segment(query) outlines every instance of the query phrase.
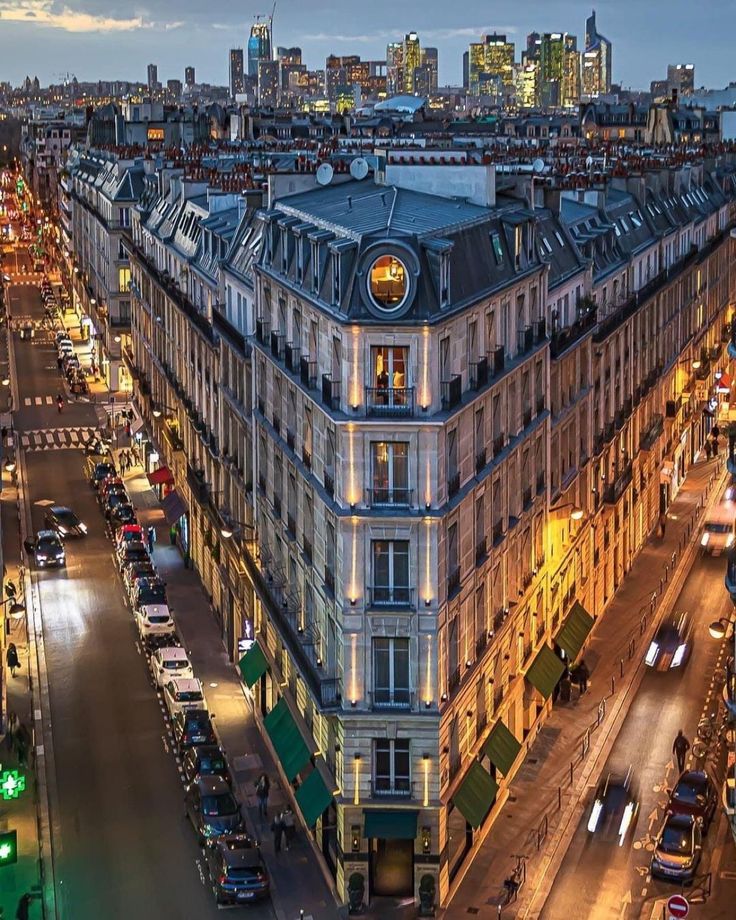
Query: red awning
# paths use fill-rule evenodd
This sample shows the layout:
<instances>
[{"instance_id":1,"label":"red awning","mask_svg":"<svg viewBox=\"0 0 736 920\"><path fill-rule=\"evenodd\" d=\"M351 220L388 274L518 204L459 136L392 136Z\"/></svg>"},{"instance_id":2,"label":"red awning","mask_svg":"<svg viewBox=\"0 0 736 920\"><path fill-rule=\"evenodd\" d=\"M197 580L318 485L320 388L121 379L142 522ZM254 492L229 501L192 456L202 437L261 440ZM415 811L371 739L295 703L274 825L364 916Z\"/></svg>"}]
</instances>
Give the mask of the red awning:
<instances>
[{"instance_id":1,"label":"red awning","mask_svg":"<svg viewBox=\"0 0 736 920\"><path fill-rule=\"evenodd\" d=\"M174 481L173 476L168 466L165 465L160 467L152 472L147 474L148 481L153 486L171 483Z\"/></svg>"},{"instance_id":2,"label":"red awning","mask_svg":"<svg viewBox=\"0 0 736 920\"><path fill-rule=\"evenodd\" d=\"M717 389L720 391L729 392L732 385L732 381L730 375L727 373L723 372L720 377L717 381Z\"/></svg>"}]
</instances>

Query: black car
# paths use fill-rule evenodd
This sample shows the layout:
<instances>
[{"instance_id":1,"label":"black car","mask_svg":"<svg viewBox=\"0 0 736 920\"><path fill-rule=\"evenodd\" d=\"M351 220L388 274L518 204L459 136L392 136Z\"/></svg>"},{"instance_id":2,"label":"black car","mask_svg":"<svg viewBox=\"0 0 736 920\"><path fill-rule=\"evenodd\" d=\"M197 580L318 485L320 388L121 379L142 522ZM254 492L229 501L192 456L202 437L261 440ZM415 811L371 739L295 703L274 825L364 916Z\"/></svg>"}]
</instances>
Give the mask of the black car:
<instances>
[{"instance_id":1,"label":"black car","mask_svg":"<svg viewBox=\"0 0 736 920\"><path fill-rule=\"evenodd\" d=\"M150 557L147 548L144 543L137 541L128 541L120 551L119 558L119 563L121 570L130 563L135 562L145 562L150 561Z\"/></svg>"},{"instance_id":2,"label":"black car","mask_svg":"<svg viewBox=\"0 0 736 920\"><path fill-rule=\"evenodd\" d=\"M229 834L208 840L205 850L206 865L217 904L234 904L257 900L267 896L269 892L269 877L258 846L251 838L244 834Z\"/></svg>"},{"instance_id":3,"label":"black car","mask_svg":"<svg viewBox=\"0 0 736 920\"><path fill-rule=\"evenodd\" d=\"M702 855L702 820L691 815L667 813L661 830L656 840L650 866L651 876L686 884L692 882L697 872Z\"/></svg>"},{"instance_id":4,"label":"black car","mask_svg":"<svg viewBox=\"0 0 736 920\"><path fill-rule=\"evenodd\" d=\"M149 605L168 605L165 583L160 578L154 577L144 577L136 580L132 593L132 604L135 609Z\"/></svg>"},{"instance_id":5,"label":"black car","mask_svg":"<svg viewBox=\"0 0 736 920\"><path fill-rule=\"evenodd\" d=\"M98 490L102 482L109 477L115 475L116 471L114 465L108 461L100 461L90 458L90 462L88 468L88 476L93 489Z\"/></svg>"},{"instance_id":6,"label":"black car","mask_svg":"<svg viewBox=\"0 0 736 920\"><path fill-rule=\"evenodd\" d=\"M638 795L630 767L626 774L609 773L598 785L588 819L587 828L590 834L616 841L622 847L627 836L635 827L639 807Z\"/></svg>"},{"instance_id":7,"label":"black car","mask_svg":"<svg viewBox=\"0 0 736 920\"><path fill-rule=\"evenodd\" d=\"M69 507L54 505L48 508L45 514L45 521L48 527L54 530L62 537L71 536L83 536L87 534L87 527Z\"/></svg>"},{"instance_id":8,"label":"black car","mask_svg":"<svg viewBox=\"0 0 736 920\"><path fill-rule=\"evenodd\" d=\"M131 504L129 498L124 488L115 487L107 493L101 505L105 518L109 520L114 510L118 507Z\"/></svg>"},{"instance_id":9,"label":"black car","mask_svg":"<svg viewBox=\"0 0 736 920\"><path fill-rule=\"evenodd\" d=\"M240 806L227 782L222 777L211 775L199 777L187 787L185 798L187 815L201 843L210 838L224 834L237 832L243 829L244 821Z\"/></svg>"},{"instance_id":10,"label":"black car","mask_svg":"<svg viewBox=\"0 0 736 920\"><path fill-rule=\"evenodd\" d=\"M645 662L647 666L659 671L667 671L681 669L686 665L690 655L692 644L692 621L686 612L666 618L659 626L645 656Z\"/></svg>"},{"instance_id":11,"label":"black car","mask_svg":"<svg viewBox=\"0 0 736 920\"><path fill-rule=\"evenodd\" d=\"M41 567L57 566L62 567L66 564L64 547L59 536L55 530L40 530L35 539L26 539L23 546L29 554L33 554L37 565Z\"/></svg>"},{"instance_id":12,"label":"black car","mask_svg":"<svg viewBox=\"0 0 736 920\"><path fill-rule=\"evenodd\" d=\"M690 770L682 773L671 793L667 806L667 810L674 814L692 815L702 820L703 834L706 834L718 804L718 794L711 778L702 770Z\"/></svg>"},{"instance_id":13,"label":"black car","mask_svg":"<svg viewBox=\"0 0 736 920\"><path fill-rule=\"evenodd\" d=\"M172 724L174 739L180 749L185 749L197 745L204 745L216 744L216 737L212 726L210 713L204 709L190 709L177 712L173 717Z\"/></svg>"},{"instance_id":14,"label":"black car","mask_svg":"<svg viewBox=\"0 0 736 920\"><path fill-rule=\"evenodd\" d=\"M182 764L185 776L188 782L192 782L199 776L218 775L229 783L231 779L226 759L224 753L218 745L197 745L186 750L182 758Z\"/></svg>"},{"instance_id":15,"label":"black car","mask_svg":"<svg viewBox=\"0 0 736 920\"><path fill-rule=\"evenodd\" d=\"M134 506L129 502L123 502L112 509L108 517L110 525L113 529L128 524L133 524L138 523Z\"/></svg>"}]
</instances>

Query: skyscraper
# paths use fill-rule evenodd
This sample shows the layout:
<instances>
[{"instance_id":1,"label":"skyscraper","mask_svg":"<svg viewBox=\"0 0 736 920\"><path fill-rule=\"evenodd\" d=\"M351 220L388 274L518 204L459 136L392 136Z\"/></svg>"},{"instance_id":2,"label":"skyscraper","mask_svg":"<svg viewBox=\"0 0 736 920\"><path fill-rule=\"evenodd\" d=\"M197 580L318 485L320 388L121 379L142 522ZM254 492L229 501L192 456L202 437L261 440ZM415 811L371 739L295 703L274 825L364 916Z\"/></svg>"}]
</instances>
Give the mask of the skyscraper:
<instances>
[{"instance_id":1,"label":"skyscraper","mask_svg":"<svg viewBox=\"0 0 736 920\"><path fill-rule=\"evenodd\" d=\"M147 81L148 89L152 92L157 86L158 82L157 69L157 65L153 64L149 64L147 68Z\"/></svg>"},{"instance_id":2,"label":"skyscraper","mask_svg":"<svg viewBox=\"0 0 736 920\"><path fill-rule=\"evenodd\" d=\"M429 93L436 93L438 86L438 49L434 47L421 48L421 67L426 68L428 76ZM421 93L423 96L427 93Z\"/></svg>"},{"instance_id":3,"label":"skyscraper","mask_svg":"<svg viewBox=\"0 0 736 920\"><path fill-rule=\"evenodd\" d=\"M258 78L259 62L271 60L271 39L270 28L268 22L257 20L252 26L247 46L248 68L248 76Z\"/></svg>"},{"instance_id":4,"label":"skyscraper","mask_svg":"<svg viewBox=\"0 0 736 920\"><path fill-rule=\"evenodd\" d=\"M694 64L675 64L667 66L667 82L671 88L677 89L679 94L688 93L692 93L694 89Z\"/></svg>"},{"instance_id":5,"label":"skyscraper","mask_svg":"<svg viewBox=\"0 0 736 920\"><path fill-rule=\"evenodd\" d=\"M230 50L229 63L229 88L231 98L235 98L235 96L244 92L244 53L242 48L235 48Z\"/></svg>"},{"instance_id":6,"label":"skyscraper","mask_svg":"<svg viewBox=\"0 0 736 920\"><path fill-rule=\"evenodd\" d=\"M612 73L612 43L597 32L595 10L586 21L585 34L585 50L582 57L582 91L585 95L594 96L610 92Z\"/></svg>"},{"instance_id":7,"label":"skyscraper","mask_svg":"<svg viewBox=\"0 0 736 920\"><path fill-rule=\"evenodd\" d=\"M580 62L576 37L565 33L544 33L541 37L539 57L539 69L541 104L551 106L571 106L578 104L580 93L580 82L579 78Z\"/></svg>"},{"instance_id":8,"label":"skyscraper","mask_svg":"<svg viewBox=\"0 0 736 920\"><path fill-rule=\"evenodd\" d=\"M269 59L263 59L258 61L258 71L257 75L258 85L258 101L260 106L269 107L274 107L278 104L279 90L279 62Z\"/></svg>"},{"instance_id":9,"label":"skyscraper","mask_svg":"<svg viewBox=\"0 0 736 920\"><path fill-rule=\"evenodd\" d=\"M495 77L499 78L504 85L512 84L514 79L514 68L515 46L513 42L508 42L505 35L493 33L485 36L481 42L473 43L469 46L468 61L468 86L472 93L478 93L481 80Z\"/></svg>"},{"instance_id":10,"label":"skyscraper","mask_svg":"<svg viewBox=\"0 0 736 920\"><path fill-rule=\"evenodd\" d=\"M415 91L415 77L414 73L415 69L421 66L421 51L420 42L416 32L406 33L403 44L403 77L401 91L407 94L413 94Z\"/></svg>"},{"instance_id":11,"label":"skyscraper","mask_svg":"<svg viewBox=\"0 0 736 920\"><path fill-rule=\"evenodd\" d=\"M403 92L403 55L404 51L403 44L399 42L392 42L387 45L386 57L387 69L387 92L390 94L397 94Z\"/></svg>"},{"instance_id":12,"label":"skyscraper","mask_svg":"<svg viewBox=\"0 0 736 920\"><path fill-rule=\"evenodd\" d=\"M185 69L185 84L188 86L192 86L196 83L195 66L186 66Z\"/></svg>"}]
</instances>

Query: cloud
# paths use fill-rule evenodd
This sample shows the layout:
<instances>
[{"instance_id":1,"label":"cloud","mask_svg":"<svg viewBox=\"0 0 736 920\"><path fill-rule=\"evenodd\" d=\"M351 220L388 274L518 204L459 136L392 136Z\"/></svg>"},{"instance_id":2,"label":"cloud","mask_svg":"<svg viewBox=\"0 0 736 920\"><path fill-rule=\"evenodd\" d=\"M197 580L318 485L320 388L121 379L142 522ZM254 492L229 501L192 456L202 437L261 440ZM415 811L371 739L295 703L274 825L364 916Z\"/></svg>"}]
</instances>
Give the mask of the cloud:
<instances>
[{"instance_id":1,"label":"cloud","mask_svg":"<svg viewBox=\"0 0 736 920\"><path fill-rule=\"evenodd\" d=\"M128 32L148 26L140 15L125 19L115 18L71 9L67 6L56 7L51 0L0 0L0 21L5 21L29 23L76 33L113 32Z\"/></svg>"},{"instance_id":2,"label":"cloud","mask_svg":"<svg viewBox=\"0 0 736 920\"><path fill-rule=\"evenodd\" d=\"M425 39L436 40L450 40L458 38L466 38L479 41L480 36L498 31L504 34L516 34L517 28L513 26L469 26L471 27L453 28L423 29L418 33L423 45ZM381 41L396 41L401 39L401 35L395 30L386 29L355 35L330 32L309 33L301 36L303 41L330 41L350 43L373 43Z\"/></svg>"}]
</instances>

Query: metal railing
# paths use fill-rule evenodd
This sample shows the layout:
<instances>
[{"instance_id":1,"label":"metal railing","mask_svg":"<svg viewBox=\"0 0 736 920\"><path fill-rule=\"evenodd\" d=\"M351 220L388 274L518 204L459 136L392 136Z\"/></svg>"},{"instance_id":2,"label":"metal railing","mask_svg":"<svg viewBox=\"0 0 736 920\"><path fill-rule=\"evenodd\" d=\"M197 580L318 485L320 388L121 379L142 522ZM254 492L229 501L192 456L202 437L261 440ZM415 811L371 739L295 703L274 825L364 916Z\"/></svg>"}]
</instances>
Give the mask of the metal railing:
<instances>
[{"instance_id":1,"label":"metal railing","mask_svg":"<svg viewBox=\"0 0 736 920\"><path fill-rule=\"evenodd\" d=\"M366 401L366 415L377 417L395 417L412 416L414 412L414 388L374 387L365 387Z\"/></svg>"}]
</instances>

